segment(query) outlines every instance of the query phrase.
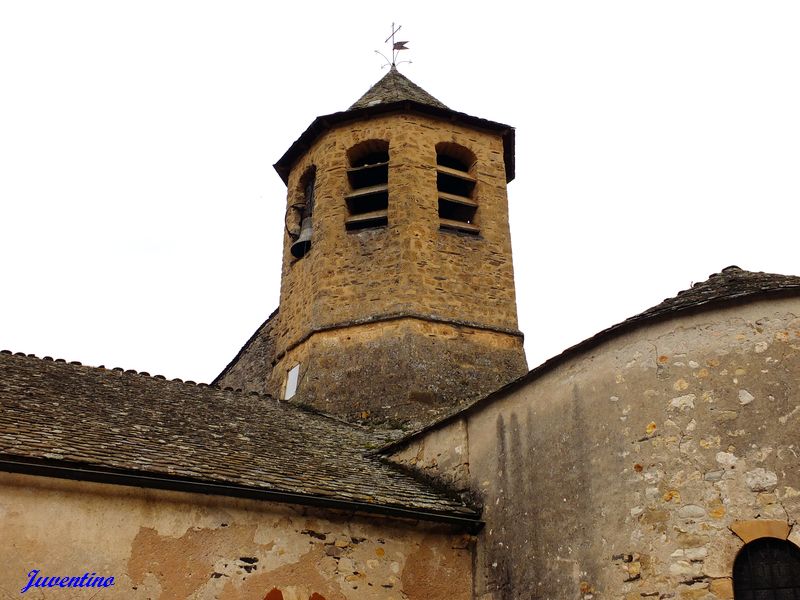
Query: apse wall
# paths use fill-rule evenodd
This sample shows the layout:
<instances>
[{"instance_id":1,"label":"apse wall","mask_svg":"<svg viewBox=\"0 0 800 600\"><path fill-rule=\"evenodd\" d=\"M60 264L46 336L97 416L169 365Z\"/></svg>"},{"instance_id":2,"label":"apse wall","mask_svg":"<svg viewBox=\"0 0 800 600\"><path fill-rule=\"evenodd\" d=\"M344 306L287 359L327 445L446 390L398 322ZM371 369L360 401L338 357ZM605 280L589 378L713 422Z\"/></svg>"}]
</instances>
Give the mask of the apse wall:
<instances>
[{"instance_id":1,"label":"apse wall","mask_svg":"<svg viewBox=\"0 0 800 600\"><path fill-rule=\"evenodd\" d=\"M510 598L732 598L733 562L745 542L768 536L800 543L800 427L800 300L775 298L642 325L584 351L568 353L396 450L394 460L424 469L481 498L486 525L479 538L476 566L476 597L494 600Z\"/></svg>"}]
</instances>

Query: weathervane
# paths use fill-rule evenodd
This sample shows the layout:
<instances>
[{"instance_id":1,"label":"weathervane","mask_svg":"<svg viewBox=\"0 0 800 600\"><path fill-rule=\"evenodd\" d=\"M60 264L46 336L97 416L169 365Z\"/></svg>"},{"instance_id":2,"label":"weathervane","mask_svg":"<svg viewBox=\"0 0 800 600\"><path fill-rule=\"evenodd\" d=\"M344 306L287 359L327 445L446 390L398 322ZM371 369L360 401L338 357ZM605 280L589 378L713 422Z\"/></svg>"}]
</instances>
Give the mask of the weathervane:
<instances>
[{"instance_id":1,"label":"weathervane","mask_svg":"<svg viewBox=\"0 0 800 600\"><path fill-rule=\"evenodd\" d=\"M405 46L409 41L395 41L395 36L403 26L397 26L395 29L395 24L392 22L392 31L390 36L386 39L384 43L389 43L391 40L392 58L390 61L384 54L377 50L374 51L386 60L386 64L381 66L381 68L387 66L394 67L398 64L407 63L411 63L411 60L397 62L397 58L399 51L409 49Z\"/></svg>"}]
</instances>

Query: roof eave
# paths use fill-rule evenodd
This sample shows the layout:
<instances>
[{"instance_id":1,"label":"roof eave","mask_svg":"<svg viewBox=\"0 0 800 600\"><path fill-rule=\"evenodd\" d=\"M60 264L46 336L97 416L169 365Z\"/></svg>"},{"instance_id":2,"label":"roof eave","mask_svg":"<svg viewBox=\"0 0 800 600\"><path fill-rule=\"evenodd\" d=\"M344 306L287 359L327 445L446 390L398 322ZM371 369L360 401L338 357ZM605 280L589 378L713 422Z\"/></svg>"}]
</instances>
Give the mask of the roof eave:
<instances>
[{"instance_id":1,"label":"roof eave","mask_svg":"<svg viewBox=\"0 0 800 600\"><path fill-rule=\"evenodd\" d=\"M467 125L473 128L499 134L503 140L506 181L511 182L515 176L515 129L508 125L444 108L433 106L410 100L404 100L388 103L382 103L367 107L348 110L317 117L273 166L286 185L290 171L299 158L309 150L313 144L321 135L335 126L348 122L366 119L391 113L403 112L420 114Z\"/></svg>"},{"instance_id":2,"label":"roof eave","mask_svg":"<svg viewBox=\"0 0 800 600\"><path fill-rule=\"evenodd\" d=\"M484 525L479 512L465 506L463 511L435 511L387 504L373 503L332 497L239 485L231 482L199 480L141 471L113 469L95 465L38 460L0 454L0 471L62 479L175 491L293 504L320 508L381 515L386 517L417 520L448 524L461 527L471 532L478 532Z\"/></svg>"}]
</instances>

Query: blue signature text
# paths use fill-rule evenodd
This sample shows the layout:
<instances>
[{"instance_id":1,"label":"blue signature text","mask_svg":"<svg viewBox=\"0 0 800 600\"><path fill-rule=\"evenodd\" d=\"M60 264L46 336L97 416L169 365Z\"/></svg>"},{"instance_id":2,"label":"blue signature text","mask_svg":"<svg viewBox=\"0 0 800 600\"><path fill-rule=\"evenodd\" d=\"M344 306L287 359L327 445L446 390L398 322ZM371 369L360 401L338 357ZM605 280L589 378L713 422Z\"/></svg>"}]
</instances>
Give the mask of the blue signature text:
<instances>
[{"instance_id":1,"label":"blue signature text","mask_svg":"<svg viewBox=\"0 0 800 600\"><path fill-rule=\"evenodd\" d=\"M60 587L64 588L87 587L110 587L114 585L114 576L107 577L99 576L95 573L86 573L82 576L40 576L40 570L35 569L30 571L27 575L29 579L25 586L21 589L21 593L25 593L29 588Z\"/></svg>"}]
</instances>

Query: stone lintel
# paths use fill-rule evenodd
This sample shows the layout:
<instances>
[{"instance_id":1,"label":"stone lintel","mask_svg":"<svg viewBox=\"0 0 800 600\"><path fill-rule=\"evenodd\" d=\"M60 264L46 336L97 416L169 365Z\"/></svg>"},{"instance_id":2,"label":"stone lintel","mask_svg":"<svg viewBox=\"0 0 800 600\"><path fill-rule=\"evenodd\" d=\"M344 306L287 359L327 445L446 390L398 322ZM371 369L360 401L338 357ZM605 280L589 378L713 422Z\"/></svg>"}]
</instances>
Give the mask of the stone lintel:
<instances>
[{"instance_id":1,"label":"stone lintel","mask_svg":"<svg viewBox=\"0 0 800 600\"><path fill-rule=\"evenodd\" d=\"M775 538L785 540L789 537L790 527L787 522L778 520L754 519L752 520L742 520L736 521L729 526L731 530L746 543L748 543L756 539L767 537Z\"/></svg>"}]
</instances>

